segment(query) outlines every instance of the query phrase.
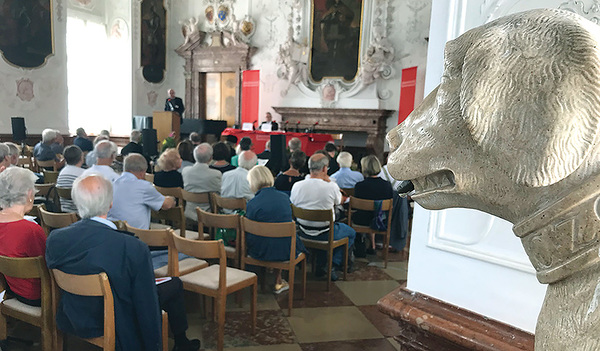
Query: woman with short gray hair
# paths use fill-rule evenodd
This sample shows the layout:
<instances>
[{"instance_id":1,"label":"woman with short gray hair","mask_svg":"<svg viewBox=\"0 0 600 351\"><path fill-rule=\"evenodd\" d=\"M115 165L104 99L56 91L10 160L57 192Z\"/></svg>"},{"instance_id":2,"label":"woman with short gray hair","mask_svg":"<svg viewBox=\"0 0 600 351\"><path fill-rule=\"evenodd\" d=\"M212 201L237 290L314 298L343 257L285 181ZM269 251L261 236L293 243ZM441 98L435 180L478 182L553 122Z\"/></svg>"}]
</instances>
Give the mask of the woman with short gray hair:
<instances>
[{"instance_id":1,"label":"woman with short gray hair","mask_svg":"<svg viewBox=\"0 0 600 351\"><path fill-rule=\"evenodd\" d=\"M10 167L0 174L0 222L0 255L10 257L36 257L45 255L46 236L43 230L37 223L24 219L25 215L32 209L35 195L35 182L38 178L30 170L18 167ZM40 306L41 290L40 279L26 279L14 278L5 276L8 286L7 293L23 303L34 306Z\"/></svg>"}]
</instances>

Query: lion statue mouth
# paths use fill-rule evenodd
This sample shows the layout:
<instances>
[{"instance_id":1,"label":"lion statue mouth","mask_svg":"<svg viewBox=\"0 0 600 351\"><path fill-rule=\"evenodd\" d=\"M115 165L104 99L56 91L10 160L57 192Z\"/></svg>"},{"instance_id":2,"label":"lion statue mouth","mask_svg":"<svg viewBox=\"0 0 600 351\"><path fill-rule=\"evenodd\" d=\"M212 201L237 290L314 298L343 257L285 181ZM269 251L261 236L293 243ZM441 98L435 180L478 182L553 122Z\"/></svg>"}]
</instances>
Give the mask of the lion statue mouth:
<instances>
[{"instance_id":1,"label":"lion statue mouth","mask_svg":"<svg viewBox=\"0 0 600 351\"><path fill-rule=\"evenodd\" d=\"M414 194L411 196L416 199L422 196L424 196L438 192L452 191L456 186L454 173L449 170L441 170L422 177L416 178L410 181L414 187ZM401 193L411 191L409 184L406 184L397 190Z\"/></svg>"}]
</instances>

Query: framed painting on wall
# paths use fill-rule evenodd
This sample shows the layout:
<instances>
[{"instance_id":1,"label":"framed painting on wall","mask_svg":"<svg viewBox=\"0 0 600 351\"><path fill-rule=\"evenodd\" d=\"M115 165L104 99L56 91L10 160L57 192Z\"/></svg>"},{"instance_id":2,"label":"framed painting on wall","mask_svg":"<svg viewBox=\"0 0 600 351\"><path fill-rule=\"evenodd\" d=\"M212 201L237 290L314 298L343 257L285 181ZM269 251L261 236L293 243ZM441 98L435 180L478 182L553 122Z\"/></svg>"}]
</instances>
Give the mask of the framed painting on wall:
<instances>
[{"instance_id":1,"label":"framed painting on wall","mask_svg":"<svg viewBox=\"0 0 600 351\"><path fill-rule=\"evenodd\" d=\"M311 56L310 63L310 73L313 80L318 82L325 78L341 78L346 81L353 81L356 77L358 72L363 10L363 0L312 0Z\"/></svg>"},{"instance_id":2,"label":"framed painting on wall","mask_svg":"<svg viewBox=\"0 0 600 351\"><path fill-rule=\"evenodd\" d=\"M143 0L141 8L141 63L143 76L146 81L153 83L160 83L164 78L164 72L166 65L166 11L163 5L163 0Z\"/></svg>"},{"instance_id":3,"label":"framed painting on wall","mask_svg":"<svg viewBox=\"0 0 600 351\"><path fill-rule=\"evenodd\" d=\"M5 61L12 65L24 68L34 68L42 66L50 55L54 53L53 31L52 14L52 0L5 0L0 2L0 51Z\"/></svg>"}]
</instances>

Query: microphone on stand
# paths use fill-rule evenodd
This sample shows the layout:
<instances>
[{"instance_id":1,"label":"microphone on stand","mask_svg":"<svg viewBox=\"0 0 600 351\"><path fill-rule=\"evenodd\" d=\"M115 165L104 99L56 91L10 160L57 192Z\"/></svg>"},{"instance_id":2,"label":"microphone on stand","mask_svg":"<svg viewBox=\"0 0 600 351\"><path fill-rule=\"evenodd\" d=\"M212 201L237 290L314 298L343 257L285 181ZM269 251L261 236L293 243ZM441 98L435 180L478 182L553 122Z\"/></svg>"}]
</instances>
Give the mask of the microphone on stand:
<instances>
[{"instance_id":1,"label":"microphone on stand","mask_svg":"<svg viewBox=\"0 0 600 351\"><path fill-rule=\"evenodd\" d=\"M255 124L259 121L258 120L254 120L252 123L253 130L256 130Z\"/></svg>"},{"instance_id":2,"label":"microphone on stand","mask_svg":"<svg viewBox=\"0 0 600 351\"><path fill-rule=\"evenodd\" d=\"M319 123L318 121L314 123L309 130L310 133L314 133L315 128Z\"/></svg>"},{"instance_id":3,"label":"microphone on stand","mask_svg":"<svg viewBox=\"0 0 600 351\"><path fill-rule=\"evenodd\" d=\"M284 132L287 132L287 126L289 122L290 121L285 121L283 128L284 128Z\"/></svg>"},{"instance_id":4,"label":"microphone on stand","mask_svg":"<svg viewBox=\"0 0 600 351\"><path fill-rule=\"evenodd\" d=\"M299 125L301 122L302 121L297 121L296 126L295 132L296 131L298 134L299 130Z\"/></svg>"}]
</instances>

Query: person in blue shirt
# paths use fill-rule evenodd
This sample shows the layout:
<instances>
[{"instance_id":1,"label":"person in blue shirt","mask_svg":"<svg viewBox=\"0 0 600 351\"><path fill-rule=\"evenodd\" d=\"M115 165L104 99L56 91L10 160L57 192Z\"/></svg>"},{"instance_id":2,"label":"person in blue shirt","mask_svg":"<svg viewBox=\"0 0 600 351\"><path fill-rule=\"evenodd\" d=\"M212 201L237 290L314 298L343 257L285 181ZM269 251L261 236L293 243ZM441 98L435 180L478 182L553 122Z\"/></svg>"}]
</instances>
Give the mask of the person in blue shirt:
<instances>
[{"instance_id":1,"label":"person in blue shirt","mask_svg":"<svg viewBox=\"0 0 600 351\"><path fill-rule=\"evenodd\" d=\"M336 172L331 175L331 178L335 180L338 186L343 189L350 188L354 188L356 183L364 180L364 176L360 172L351 170L353 159L352 155L348 152L343 151L338 155L337 159L340 169Z\"/></svg>"},{"instance_id":2,"label":"person in blue shirt","mask_svg":"<svg viewBox=\"0 0 600 351\"><path fill-rule=\"evenodd\" d=\"M94 147L93 143L88 137L84 129L85 128L78 128L76 131L76 137L73 141L73 144L79 146L79 147L83 152L87 152L92 151Z\"/></svg>"}]
</instances>

